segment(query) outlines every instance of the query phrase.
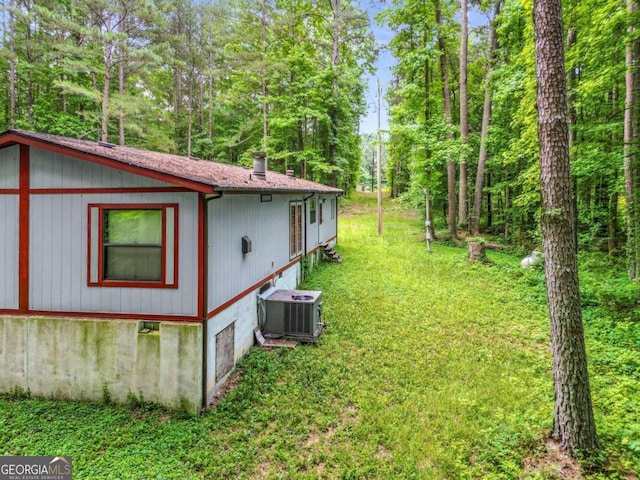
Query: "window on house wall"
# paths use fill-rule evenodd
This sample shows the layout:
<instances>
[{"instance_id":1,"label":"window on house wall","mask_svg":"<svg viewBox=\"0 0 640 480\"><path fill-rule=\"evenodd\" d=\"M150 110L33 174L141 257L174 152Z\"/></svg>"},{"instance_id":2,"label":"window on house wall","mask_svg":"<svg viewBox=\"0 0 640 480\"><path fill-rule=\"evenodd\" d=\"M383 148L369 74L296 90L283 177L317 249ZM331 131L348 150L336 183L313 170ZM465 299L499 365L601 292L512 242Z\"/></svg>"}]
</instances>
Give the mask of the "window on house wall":
<instances>
[{"instance_id":1,"label":"window on house wall","mask_svg":"<svg viewBox=\"0 0 640 480\"><path fill-rule=\"evenodd\" d=\"M309 223L312 224L316 223L316 200L315 198L311 198L309 202Z\"/></svg>"},{"instance_id":2,"label":"window on house wall","mask_svg":"<svg viewBox=\"0 0 640 480\"><path fill-rule=\"evenodd\" d=\"M319 202L318 209L319 220L319 224L322 225L323 223L323 207L325 199L321 199Z\"/></svg>"},{"instance_id":3,"label":"window on house wall","mask_svg":"<svg viewBox=\"0 0 640 480\"><path fill-rule=\"evenodd\" d=\"M331 199L331 218L332 220L335 219L337 210L336 201L335 199Z\"/></svg>"},{"instance_id":4,"label":"window on house wall","mask_svg":"<svg viewBox=\"0 0 640 480\"><path fill-rule=\"evenodd\" d=\"M155 210L103 209L103 271L105 280L146 281L162 281L162 210Z\"/></svg>"},{"instance_id":5,"label":"window on house wall","mask_svg":"<svg viewBox=\"0 0 640 480\"><path fill-rule=\"evenodd\" d=\"M303 246L302 238L303 230L303 212L302 210L303 206L302 202L290 202L290 209L289 219L290 223L290 257L292 258L302 254Z\"/></svg>"},{"instance_id":6,"label":"window on house wall","mask_svg":"<svg viewBox=\"0 0 640 480\"><path fill-rule=\"evenodd\" d=\"M172 288L177 288L177 205L89 205L89 286L126 286Z\"/></svg>"}]
</instances>

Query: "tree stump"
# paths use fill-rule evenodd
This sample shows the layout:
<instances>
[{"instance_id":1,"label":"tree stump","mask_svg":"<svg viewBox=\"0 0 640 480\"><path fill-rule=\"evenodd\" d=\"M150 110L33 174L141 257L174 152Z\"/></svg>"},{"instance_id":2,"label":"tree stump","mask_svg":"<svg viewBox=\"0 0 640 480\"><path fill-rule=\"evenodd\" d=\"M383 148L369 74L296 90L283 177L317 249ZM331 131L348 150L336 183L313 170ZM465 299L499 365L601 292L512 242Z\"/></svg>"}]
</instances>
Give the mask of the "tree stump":
<instances>
[{"instance_id":1,"label":"tree stump","mask_svg":"<svg viewBox=\"0 0 640 480\"><path fill-rule=\"evenodd\" d=\"M477 241L472 241L468 243L469 255L469 260L473 261L486 262L488 261L486 254L484 243Z\"/></svg>"}]
</instances>

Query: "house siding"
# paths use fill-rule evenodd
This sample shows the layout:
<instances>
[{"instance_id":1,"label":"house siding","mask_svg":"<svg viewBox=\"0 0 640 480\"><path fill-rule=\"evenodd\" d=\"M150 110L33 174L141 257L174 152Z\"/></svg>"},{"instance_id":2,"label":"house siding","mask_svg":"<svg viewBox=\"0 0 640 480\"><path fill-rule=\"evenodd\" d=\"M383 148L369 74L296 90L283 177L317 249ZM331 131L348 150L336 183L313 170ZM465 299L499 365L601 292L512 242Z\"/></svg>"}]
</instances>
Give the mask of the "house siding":
<instances>
[{"instance_id":1,"label":"house siding","mask_svg":"<svg viewBox=\"0 0 640 480\"><path fill-rule=\"evenodd\" d=\"M164 191L173 189L171 185L151 179L36 148L29 148L29 259L28 310L34 312L59 312L65 314L113 313L191 317L196 318L198 311L198 192ZM88 204L178 204L178 288L89 287L87 283L88 269ZM0 270L0 310L9 311L19 309L19 195L17 191L20 187L19 146L0 148Z\"/></svg>"},{"instance_id":2,"label":"house siding","mask_svg":"<svg viewBox=\"0 0 640 480\"><path fill-rule=\"evenodd\" d=\"M17 227L19 220L19 197L17 193L19 186L19 146L11 146L0 151L0 310L14 310L18 308L18 300L19 250L19 235Z\"/></svg>"},{"instance_id":3,"label":"house siding","mask_svg":"<svg viewBox=\"0 0 640 480\"><path fill-rule=\"evenodd\" d=\"M32 195L30 205L30 308L35 311L90 312L165 315L170 316L197 316L198 269L197 232L197 193L179 193L70 194ZM179 288L170 289L118 287L96 287L87 285L88 265L88 204L144 204L173 203L178 204L179 220L178 268Z\"/></svg>"},{"instance_id":4,"label":"house siding","mask_svg":"<svg viewBox=\"0 0 640 480\"><path fill-rule=\"evenodd\" d=\"M306 253L311 253L320 245L329 242L335 238L337 234L337 222L335 216L331 219L331 199L337 200L335 195L320 195L314 197L316 202L316 220L312 225L310 222L311 218L310 209L310 202L308 199L305 206L306 210L307 227L306 231ZM322 224L320 221L321 216L320 213L322 207Z\"/></svg>"},{"instance_id":5,"label":"house siding","mask_svg":"<svg viewBox=\"0 0 640 480\"><path fill-rule=\"evenodd\" d=\"M209 277L208 287L209 309L214 310L230 299L235 297L261 281L268 279L291 262L289 255L289 201L302 200L301 196L289 195L273 195L271 202L261 202L260 195L227 195L209 202ZM242 253L241 244L243 236L248 236L252 242L252 251L246 254Z\"/></svg>"},{"instance_id":6,"label":"house siding","mask_svg":"<svg viewBox=\"0 0 640 480\"><path fill-rule=\"evenodd\" d=\"M324 196L320 196L320 202L322 202L323 218L323 222L319 225L318 240L318 244L326 243L336 239L337 235L337 213L334 211L332 215L332 203L335 210L337 203L337 197L333 195Z\"/></svg>"},{"instance_id":7,"label":"house siding","mask_svg":"<svg viewBox=\"0 0 640 480\"><path fill-rule=\"evenodd\" d=\"M17 189L19 186L19 146L12 146L4 149L0 150L0 189Z\"/></svg>"},{"instance_id":8,"label":"house siding","mask_svg":"<svg viewBox=\"0 0 640 480\"><path fill-rule=\"evenodd\" d=\"M19 242L17 225L19 213L19 199L17 195L4 195L0 194L0 310L5 309L11 310L18 308L18 283L17 279L19 274L18 249Z\"/></svg>"},{"instance_id":9,"label":"house siding","mask_svg":"<svg viewBox=\"0 0 640 480\"><path fill-rule=\"evenodd\" d=\"M37 148L30 148L31 166L31 188L38 189L102 188L142 188L165 187L169 184L112 168L106 167L53 152Z\"/></svg>"}]
</instances>

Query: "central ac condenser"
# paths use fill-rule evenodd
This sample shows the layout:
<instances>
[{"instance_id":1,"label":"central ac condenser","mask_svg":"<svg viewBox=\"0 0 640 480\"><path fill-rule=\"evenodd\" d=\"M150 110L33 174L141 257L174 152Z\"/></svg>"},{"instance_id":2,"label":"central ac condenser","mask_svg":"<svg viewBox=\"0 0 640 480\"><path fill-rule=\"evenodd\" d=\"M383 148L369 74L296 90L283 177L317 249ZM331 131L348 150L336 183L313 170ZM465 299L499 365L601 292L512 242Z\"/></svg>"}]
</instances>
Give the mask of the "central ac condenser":
<instances>
[{"instance_id":1,"label":"central ac condenser","mask_svg":"<svg viewBox=\"0 0 640 480\"><path fill-rule=\"evenodd\" d=\"M322 322L322 291L286 290L277 290L264 298L265 308L265 317L262 331L265 337L271 337L290 338L302 341L315 341L322 331L324 326Z\"/></svg>"}]
</instances>

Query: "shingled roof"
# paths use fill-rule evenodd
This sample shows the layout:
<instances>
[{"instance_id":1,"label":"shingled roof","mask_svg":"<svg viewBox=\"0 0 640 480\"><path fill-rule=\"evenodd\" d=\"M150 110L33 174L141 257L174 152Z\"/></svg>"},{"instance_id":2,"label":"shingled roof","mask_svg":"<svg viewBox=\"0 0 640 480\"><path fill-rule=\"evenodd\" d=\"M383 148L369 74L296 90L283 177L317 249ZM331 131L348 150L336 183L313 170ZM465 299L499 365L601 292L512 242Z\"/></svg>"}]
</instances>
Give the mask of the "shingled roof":
<instances>
[{"instance_id":1,"label":"shingled roof","mask_svg":"<svg viewBox=\"0 0 640 480\"><path fill-rule=\"evenodd\" d=\"M343 193L340 189L270 171L266 171L266 179L261 179L254 175L251 168L219 163L176 155L145 150L129 147L40 133L12 129L0 134L0 148L15 144L23 144L54 151L73 157L113 167L206 193L227 191L288 193L292 192Z\"/></svg>"}]
</instances>

